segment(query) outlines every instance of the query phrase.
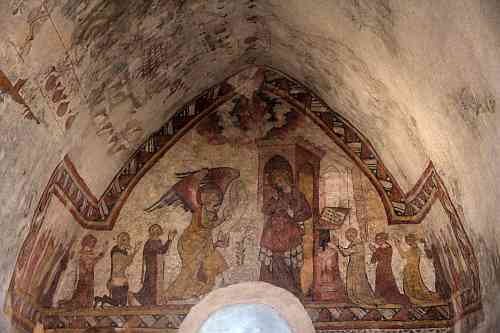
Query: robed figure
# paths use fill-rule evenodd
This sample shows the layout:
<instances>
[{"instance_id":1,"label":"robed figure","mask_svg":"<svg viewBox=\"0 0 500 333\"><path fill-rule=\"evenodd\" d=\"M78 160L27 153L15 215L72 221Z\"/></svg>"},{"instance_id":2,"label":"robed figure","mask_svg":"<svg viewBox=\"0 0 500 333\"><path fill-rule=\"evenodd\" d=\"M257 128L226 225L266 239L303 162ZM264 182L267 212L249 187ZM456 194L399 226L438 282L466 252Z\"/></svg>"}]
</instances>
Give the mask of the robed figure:
<instances>
[{"instance_id":1,"label":"robed figure","mask_svg":"<svg viewBox=\"0 0 500 333\"><path fill-rule=\"evenodd\" d=\"M402 258L406 260L403 270L403 288L405 293L413 304L421 305L436 304L442 303L443 301L436 292L429 290L423 280L420 270L420 263L422 255L423 254L417 243L419 240L415 234L411 233L404 237L405 241L408 246L408 250L404 250L399 239L395 239L395 244Z\"/></svg>"},{"instance_id":2,"label":"robed figure","mask_svg":"<svg viewBox=\"0 0 500 333\"><path fill-rule=\"evenodd\" d=\"M375 235L375 245L370 244L370 249L372 252L371 263L376 265L375 296L384 299L386 303L393 304L401 304L405 305L411 303L408 297L400 292L392 269L393 248L389 242L389 235L383 231Z\"/></svg>"},{"instance_id":3,"label":"robed figure","mask_svg":"<svg viewBox=\"0 0 500 333\"><path fill-rule=\"evenodd\" d=\"M384 299L376 297L376 296L371 287L366 272L365 247L364 241L358 237L358 231L354 228L348 228L345 233L346 238L349 243L347 247L338 246L340 253L344 256L348 258L348 262L346 276L346 284L347 294L349 298L353 303L364 306L375 306L384 304ZM334 242L338 244L338 240Z\"/></svg>"},{"instance_id":4,"label":"robed figure","mask_svg":"<svg viewBox=\"0 0 500 333\"><path fill-rule=\"evenodd\" d=\"M139 303L143 305L156 305L161 304L161 292L163 289L163 279L164 275L163 266L163 255L167 253L176 234L176 231L169 231L167 240L164 244L160 238L163 234L163 230L161 226L157 224L154 224L149 227L149 238L144 245L143 254L143 264L142 287L134 296Z\"/></svg>"},{"instance_id":5,"label":"robed figure","mask_svg":"<svg viewBox=\"0 0 500 333\"><path fill-rule=\"evenodd\" d=\"M175 205L181 205L192 214L191 223L183 232L179 239L177 247L181 261L181 271L166 291L166 299L187 299L204 295L213 289L217 276L226 270L228 266L218 248L227 247L229 241L226 236L214 241L212 233L214 229L227 220L229 216L219 216L219 210L222 204L226 191L231 183L239 177L239 171L232 168L221 167L177 174L180 179L174 186L146 211L150 212L161 207Z\"/></svg>"},{"instance_id":6,"label":"robed figure","mask_svg":"<svg viewBox=\"0 0 500 333\"><path fill-rule=\"evenodd\" d=\"M109 304L113 306L128 306L129 283L127 273L127 269L132 263L140 247L140 243L136 243L135 248L132 250L130 243L131 239L129 233L125 232L121 232L117 237L117 244L112 248L110 253L111 259L111 271L110 277L107 283L107 287L110 292L110 295L99 296L95 297L94 307L96 307L100 304L102 308L105 304Z\"/></svg>"},{"instance_id":7,"label":"robed figure","mask_svg":"<svg viewBox=\"0 0 500 333\"><path fill-rule=\"evenodd\" d=\"M312 217L312 210L304 195L293 183L292 175L289 169L284 166L279 166L270 172L270 186L266 191L264 198L263 211L266 220L264 226L260 244L261 248L259 256L261 261L260 280L270 283L294 293L298 298L302 295L300 279L300 273L303 263L303 248L304 222Z\"/></svg>"},{"instance_id":8,"label":"robed figure","mask_svg":"<svg viewBox=\"0 0 500 333\"><path fill-rule=\"evenodd\" d=\"M107 250L107 242L106 242L102 251L96 252L97 238L90 234L86 234L81 241L81 248L78 254L78 277L75 290L70 300L61 301L59 305L66 308L88 308L93 306L94 300L94 272L97 262L103 258Z\"/></svg>"},{"instance_id":9,"label":"robed figure","mask_svg":"<svg viewBox=\"0 0 500 333\"><path fill-rule=\"evenodd\" d=\"M341 277L339 266L339 253L337 241L337 238L333 238L334 243L324 240L320 242L320 250L318 254L320 287L318 288L317 295L319 299L323 301L326 300L338 303L351 303L347 296L345 285Z\"/></svg>"}]
</instances>

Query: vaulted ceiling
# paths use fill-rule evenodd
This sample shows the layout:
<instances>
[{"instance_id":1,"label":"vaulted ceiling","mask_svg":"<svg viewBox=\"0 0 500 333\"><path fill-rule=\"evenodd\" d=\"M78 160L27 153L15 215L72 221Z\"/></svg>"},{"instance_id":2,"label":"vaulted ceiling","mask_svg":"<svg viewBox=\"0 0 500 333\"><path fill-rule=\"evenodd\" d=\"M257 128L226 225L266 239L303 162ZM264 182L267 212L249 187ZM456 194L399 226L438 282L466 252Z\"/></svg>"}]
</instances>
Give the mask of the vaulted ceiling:
<instances>
[{"instance_id":1,"label":"vaulted ceiling","mask_svg":"<svg viewBox=\"0 0 500 333\"><path fill-rule=\"evenodd\" d=\"M165 123L172 114L203 91L251 65L269 66L300 81L357 128L368 138L406 192L413 186L431 159L446 184L478 252L485 289L496 291L486 295L487 316L494 314L495 297L499 298L498 276L500 264L491 259L499 250L498 204L498 129L499 121L497 101L500 95L500 6L497 0L469 1L316 0L312 1L288 0L203 0L6 0L0 2L0 169L1 178L0 197L1 248L3 255L0 270L0 300L4 297L20 245L27 231L33 212L54 168L67 154L93 193L101 195L118 170L145 138ZM495 324L492 316L483 326L485 332Z\"/></svg>"}]
</instances>

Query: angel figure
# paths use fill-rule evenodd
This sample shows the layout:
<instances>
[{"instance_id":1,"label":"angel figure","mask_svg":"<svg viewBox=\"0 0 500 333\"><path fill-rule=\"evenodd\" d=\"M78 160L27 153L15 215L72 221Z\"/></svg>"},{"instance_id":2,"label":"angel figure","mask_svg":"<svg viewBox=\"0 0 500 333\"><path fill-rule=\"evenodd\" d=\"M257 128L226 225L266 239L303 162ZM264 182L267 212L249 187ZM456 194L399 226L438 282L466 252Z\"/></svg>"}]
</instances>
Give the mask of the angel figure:
<instances>
[{"instance_id":1,"label":"angel figure","mask_svg":"<svg viewBox=\"0 0 500 333\"><path fill-rule=\"evenodd\" d=\"M230 244L227 236L219 236L214 242L212 233L215 228L228 220L229 215L218 216L227 189L232 182L239 177L239 171L235 169L226 167L208 169L206 168L196 171L176 174L180 180L167 191L159 200L145 211L150 212L166 206L182 205L185 210L192 213L191 223L183 232L179 239L177 248L181 259L181 271L166 291L166 299L187 299L201 296L211 291L215 284L216 277L228 268L227 263L217 248L225 248Z\"/></svg>"}]
</instances>

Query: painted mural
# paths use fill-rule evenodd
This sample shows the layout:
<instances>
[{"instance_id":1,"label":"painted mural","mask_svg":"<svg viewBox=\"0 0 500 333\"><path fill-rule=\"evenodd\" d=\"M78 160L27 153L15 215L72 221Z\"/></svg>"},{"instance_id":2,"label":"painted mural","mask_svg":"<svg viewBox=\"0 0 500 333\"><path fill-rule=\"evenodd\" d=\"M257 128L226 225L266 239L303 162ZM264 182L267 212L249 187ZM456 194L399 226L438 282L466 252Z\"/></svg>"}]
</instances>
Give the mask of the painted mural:
<instances>
[{"instance_id":1,"label":"painted mural","mask_svg":"<svg viewBox=\"0 0 500 333\"><path fill-rule=\"evenodd\" d=\"M334 112L298 83L270 69L251 67L210 89L180 111L144 143L119 173L101 199L91 196L69 160L63 161L54 173L36 211L32 226L19 257L6 308L16 318L29 318L51 332L81 331L94 328L135 328L134 332L177 329L190 308L215 289L246 281L263 281L290 291L303 303L318 331L382 329L387 330L448 332L454 323L481 308L479 274L473 249L442 183L431 164L412 191L404 193L369 143L350 123ZM30 323L19 323L30 331Z\"/></svg>"},{"instance_id":2,"label":"painted mural","mask_svg":"<svg viewBox=\"0 0 500 333\"><path fill-rule=\"evenodd\" d=\"M0 68L0 102L3 102L5 95L9 96L14 102L20 105L24 108L23 114L25 118L33 120L38 124L40 124L39 119L32 113L31 109L25 100L20 93L20 91L25 84L26 84L27 80L23 79L18 80L14 85L4 72Z\"/></svg>"}]
</instances>

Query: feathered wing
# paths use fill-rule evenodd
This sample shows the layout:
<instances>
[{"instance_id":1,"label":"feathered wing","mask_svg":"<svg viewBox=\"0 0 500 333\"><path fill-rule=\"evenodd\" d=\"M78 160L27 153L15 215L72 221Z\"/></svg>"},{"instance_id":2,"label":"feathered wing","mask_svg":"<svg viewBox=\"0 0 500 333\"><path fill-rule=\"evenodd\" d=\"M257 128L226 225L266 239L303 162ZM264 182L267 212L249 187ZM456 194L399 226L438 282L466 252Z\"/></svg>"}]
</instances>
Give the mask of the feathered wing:
<instances>
[{"instance_id":1,"label":"feathered wing","mask_svg":"<svg viewBox=\"0 0 500 333\"><path fill-rule=\"evenodd\" d=\"M193 212L197 210L199 206L197 199L197 193L200 186L206 182L213 183L218 186L224 195L230 183L240 176L239 170L227 167L221 167L209 169L206 168L196 171L180 173L175 174L181 179L175 184L151 206L145 209L146 212L151 212L157 209L167 206L178 205L182 204L185 210Z\"/></svg>"},{"instance_id":2,"label":"feathered wing","mask_svg":"<svg viewBox=\"0 0 500 333\"><path fill-rule=\"evenodd\" d=\"M206 177L209 171L208 169L202 169L197 171L181 173L177 174L177 177L181 179L175 184L151 206L144 210L149 213L157 209L167 206L178 205L182 204L185 210L195 211L198 205L196 194L202 179Z\"/></svg>"},{"instance_id":3,"label":"feathered wing","mask_svg":"<svg viewBox=\"0 0 500 333\"><path fill-rule=\"evenodd\" d=\"M172 188L168 190L165 194L161 196L161 198L149 207L144 210L149 213L157 209L162 208L166 206L175 205L179 202L180 202L180 199L173 187Z\"/></svg>"},{"instance_id":4,"label":"feathered wing","mask_svg":"<svg viewBox=\"0 0 500 333\"><path fill-rule=\"evenodd\" d=\"M240 177L240 172L234 168L226 167L220 167L216 168L213 168L208 171L207 178L218 186L223 194L225 194L227 190L229 185L236 179Z\"/></svg>"},{"instance_id":5,"label":"feathered wing","mask_svg":"<svg viewBox=\"0 0 500 333\"><path fill-rule=\"evenodd\" d=\"M239 171L233 168L227 167L219 167L210 169L208 175L202 182L205 181L210 182L216 185L221 191L223 195L223 200L220 207L219 214L221 214L223 219L230 217L233 213L239 203L234 200L231 196L230 189L234 183L236 179L238 179L240 175Z\"/></svg>"}]
</instances>

